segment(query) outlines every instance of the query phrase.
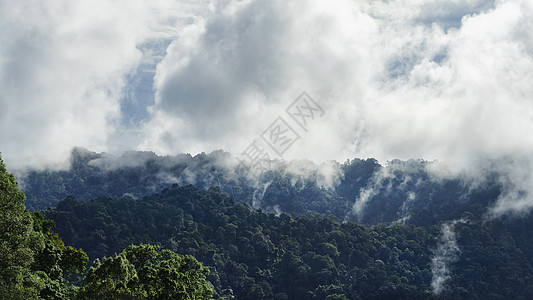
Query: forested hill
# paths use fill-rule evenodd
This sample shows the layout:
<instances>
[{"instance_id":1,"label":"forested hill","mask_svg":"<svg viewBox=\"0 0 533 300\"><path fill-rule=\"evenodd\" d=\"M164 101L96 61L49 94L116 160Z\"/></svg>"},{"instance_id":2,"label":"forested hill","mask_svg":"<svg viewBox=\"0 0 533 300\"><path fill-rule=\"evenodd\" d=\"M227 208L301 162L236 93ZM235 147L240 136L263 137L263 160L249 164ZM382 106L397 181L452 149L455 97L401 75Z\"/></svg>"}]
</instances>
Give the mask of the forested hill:
<instances>
[{"instance_id":1,"label":"forested hill","mask_svg":"<svg viewBox=\"0 0 533 300\"><path fill-rule=\"evenodd\" d=\"M420 160L392 161L383 166L373 159L354 159L343 163L331 162L318 165L308 161L285 162L276 160L269 169L255 177L239 166L237 159L222 151L216 151L210 154L166 156L158 156L150 152L128 152L119 157L115 157L78 148L73 150L70 169L66 171L40 171L30 170L17 176L27 197L26 206L31 210L40 210L55 206L62 199L70 195L81 201L103 196L121 197L128 196L137 199L158 192L174 183L182 185L192 184L201 189L206 190L213 186L220 186L222 191L237 201L253 208L275 213L285 212L293 216L334 215L339 220L353 221L364 224L374 224L398 222L420 225L431 225L464 217L480 219L494 203L502 191L497 172L489 172L475 185L460 178L434 178L428 172L428 166L433 163Z\"/></svg>"},{"instance_id":2,"label":"forested hill","mask_svg":"<svg viewBox=\"0 0 533 300\"><path fill-rule=\"evenodd\" d=\"M419 227L404 225L366 227L349 222L340 224L334 217L325 218L319 216L294 218L287 214L276 215L254 210L227 197L217 188L202 191L191 185L182 187L175 185L158 193L137 201L129 197L117 198L104 197L81 202L69 197L59 202L56 208L45 211L45 215L55 221L57 231L67 243L83 248L91 258L108 256L131 244L146 243L158 244L179 253L192 255L212 270L208 278L219 294L231 299L232 295L239 299L428 299L432 298L455 299L530 299L533 295L533 217L485 222L465 222L446 223L442 226Z\"/></svg>"},{"instance_id":3,"label":"forested hill","mask_svg":"<svg viewBox=\"0 0 533 300\"><path fill-rule=\"evenodd\" d=\"M489 219L487 213L503 193L501 175L496 172L487 172L481 180L473 183L458 177L437 178L429 171L432 163L419 160L388 162L384 167L372 159L315 165L309 162L275 162L273 167L254 178L229 162L233 158L220 150L209 155L162 157L151 153L133 152L114 158L77 148L73 153L71 170L65 171L30 171L21 179L33 209L41 208L42 213L57 224L53 230L69 245L83 249L91 260L107 257L93 266L79 289L72 287L80 295L97 293L101 282L96 272L139 251L158 252L150 244L174 251L165 253L191 254L210 270L208 285L202 277L206 274L200 264L194 264L200 284L196 292L210 294L212 284L215 298L234 299L533 299L533 216L524 212L519 218L509 214ZM153 292L152 283L144 287ZM138 271L147 276L147 268ZM142 244L139 249L127 246ZM176 256L173 260L180 261L184 257Z\"/></svg>"}]
</instances>

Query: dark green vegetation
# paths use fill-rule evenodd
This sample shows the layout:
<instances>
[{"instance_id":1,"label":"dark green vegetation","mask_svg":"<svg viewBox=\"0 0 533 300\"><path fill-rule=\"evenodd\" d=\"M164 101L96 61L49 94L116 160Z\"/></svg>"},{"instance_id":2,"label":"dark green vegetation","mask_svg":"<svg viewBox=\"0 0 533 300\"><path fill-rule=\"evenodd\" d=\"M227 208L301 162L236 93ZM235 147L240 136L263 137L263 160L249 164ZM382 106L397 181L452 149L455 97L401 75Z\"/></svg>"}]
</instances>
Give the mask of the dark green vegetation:
<instances>
[{"instance_id":1,"label":"dark green vegetation","mask_svg":"<svg viewBox=\"0 0 533 300\"><path fill-rule=\"evenodd\" d=\"M89 259L83 251L64 244L58 235L50 232L55 222L44 218L40 213L30 213L24 206L25 195L19 190L13 175L8 173L0 157L0 299L136 299L210 299L213 292L205 279L209 271L191 256L182 256L167 250L160 251L159 247L147 245L130 246L121 253L94 263L84 279L83 274Z\"/></svg>"},{"instance_id":2,"label":"dark green vegetation","mask_svg":"<svg viewBox=\"0 0 533 300\"><path fill-rule=\"evenodd\" d=\"M56 221L56 230L70 243L84 248L91 257L102 257L116 252L130 244L143 243L156 243L169 250L193 255L211 269L210 280L221 295L241 299L358 299L385 298L424 299L431 296L429 285L431 281L430 261L431 257L430 245L434 244L433 235L421 228L400 226L368 228L352 223L340 224L332 218L315 217L294 219L285 213L279 216L254 211L222 194L217 187L204 192L192 186L180 187L176 185L160 193L140 200L128 198L100 198L80 203L71 198L61 201L55 209L46 211L46 215Z\"/></svg>"},{"instance_id":3,"label":"dark green vegetation","mask_svg":"<svg viewBox=\"0 0 533 300\"><path fill-rule=\"evenodd\" d=\"M66 279L75 279L77 274L84 271L89 258L84 252L64 245L57 235L50 233L50 229L53 225L53 221L45 220L40 214L27 211L24 206L24 194L18 190L17 184L13 175L8 173L3 162L0 157L0 299L34 299L38 296L45 299L71 299L77 289Z\"/></svg>"},{"instance_id":4,"label":"dark green vegetation","mask_svg":"<svg viewBox=\"0 0 533 300\"><path fill-rule=\"evenodd\" d=\"M22 178L32 210L42 210L42 214L56 223L54 230L67 244L83 249L95 263L83 278L71 270L81 270L81 254L69 264L56 260L62 276L49 276L51 280L58 280L57 294L89 298L160 298L185 291L183 276L192 278L191 291L199 298L209 296L211 283L214 288L213 298L241 299L533 299L533 215L487 219L487 213L502 194L502 174L487 171L480 180L472 182L459 178L434 178L427 170L433 163L422 161L392 161L383 167L373 159L349 161L335 165L326 172L312 163L300 162L297 166L282 162L256 180L228 165L229 154L218 151L208 155L160 157L152 153L130 152L118 159L76 148L73 153L71 170L65 171L30 171ZM29 228L59 245L59 238L49 233L52 224L35 214L32 226L17 223L23 232ZM23 253L39 251L30 241L25 232L17 245ZM20 286L32 288L31 276L20 274ZM18 262L32 274L34 262L23 257ZM28 215L23 205L18 205L18 214ZM151 259L139 259L135 253L140 252Z\"/></svg>"},{"instance_id":5,"label":"dark green vegetation","mask_svg":"<svg viewBox=\"0 0 533 300\"><path fill-rule=\"evenodd\" d=\"M400 225L367 227L351 223L338 223L333 216L326 218L319 216L293 218L286 214L276 215L252 210L226 196L216 187L204 192L190 185L182 187L175 185L159 193L142 199L104 197L83 202L68 198L60 202L56 209L46 210L46 215L56 221L58 233L71 243L86 250L90 257L108 256L133 243L153 243L176 252L193 255L212 270L209 278L219 295L229 298L232 294L237 299L428 299L432 298L455 299L530 299L533 295L533 218L510 219L502 218L497 221L457 223L454 227L461 255L449 265L452 277L444 284L443 292L438 296L433 295L430 286L433 278L431 263L441 232L438 226L416 227L412 225Z\"/></svg>"},{"instance_id":6,"label":"dark green vegetation","mask_svg":"<svg viewBox=\"0 0 533 300\"><path fill-rule=\"evenodd\" d=\"M130 246L121 252L103 260L96 259L93 265L89 270L77 295L79 299L170 299L211 299L213 292L204 277L209 274L208 269L204 267L194 258L190 256L181 256L169 250L160 250L159 246L142 245L138 246Z\"/></svg>"},{"instance_id":7,"label":"dark green vegetation","mask_svg":"<svg viewBox=\"0 0 533 300\"><path fill-rule=\"evenodd\" d=\"M158 156L150 152L128 152L117 158L81 149L73 149L71 161L72 167L67 171L29 171L22 177L23 189L28 197L27 205L30 210L39 210L55 206L61 200L70 195L74 196L77 200L84 201L102 196L120 197L129 195L136 199L158 192L174 183L182 185L192 184L205 191L212 186L220 186L223 191L236 201L267 212L284 212L293 216L334 215L339 221L347 220L369 225L389 223L402 219L407 223L419 226L428 226L470 215L481 217L500 195L500 174L487 172L483 180L475 184L459 179L439 179L431 178L426 168L433 163L417 160L403 161L395 160L382 167L375 159L353 159L342 164L332 163L328 172L321 172L324 168L307 161L291 163L279 162L269 171L264 173L257 181L229 162L236 161L227 153L218 150L210 154L167 156ZM371 196L360 215L354 214L352 208L357 199L365 193Z\"/></svg>"}]
</instances>

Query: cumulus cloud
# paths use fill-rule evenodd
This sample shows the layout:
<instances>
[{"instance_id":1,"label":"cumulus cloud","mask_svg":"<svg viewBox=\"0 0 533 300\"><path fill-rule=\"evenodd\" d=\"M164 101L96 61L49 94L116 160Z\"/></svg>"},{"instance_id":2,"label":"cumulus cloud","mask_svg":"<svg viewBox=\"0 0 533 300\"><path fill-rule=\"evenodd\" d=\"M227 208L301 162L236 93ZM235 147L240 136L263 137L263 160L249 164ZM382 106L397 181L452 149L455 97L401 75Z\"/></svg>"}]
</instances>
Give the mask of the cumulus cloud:
<instances>
[{"instance_id":1,"label":"cumulus cloud","mask_svg":"<svg viewBox=\"0 0 533 300\"><path fill-rule=\"evenodd\" d=\"M238 152L289 105L304 88L325 107L326 116L314 124L308 135L293 147L287 156L320 159L335 158L340 159L352 156L376 157L382 160L397 158L420 158L449 160L464 164L480 155L499 154L530 149L532 141L526 134L531 128L531 97L533 90L527 83L532 75L529 34L523 29L532 11L528 2L512 1L499 2L485 1L452 2L448 1L339 2L335 5L317 2L269 2L250 1L218 3L212 18L192 26L169 46L168 54L158 67L156 78L156 104L151 108L153 119L146 126L147 138L142 146L170 153L177 149L193 152L208 148L223 148Z\"/></svg>"},{"instance_id":2,"label":"cumulus cloud","mask_svg":"<svg viewBox=\"0 0 533 300\"><path fill-rule=\"evenodd\" d=\"M147 139L142 146L168 152L176 148L194 152L202 149L222 147L236 152L242 150L255 136L263 131L302 91L307 90L326 110L335 104L331 96L336 93L339 97L349 91L352 96L362 89L361 85L368 79L372 62L365 60L377 30L374 20L362 12L351 1L340 1L334 6L319 2L254 1L236 2L218 3L212 18L203 23L193 25L169 46L168 54L158 67L155 83L157 89L152 121L146 125ZM320 130L320 126L328 124L325 119L316 124L315 135L325 142L328 129ZM292 150L294 157L300 155L305 144L301 143L301 149ZM335 118L335 111L331 111L331 119ZM326 151L323 147L312 152Z\"/></svg>"},{"instance_id":3,"label":"cumulus cloud","mask_svg":"<svg viewBox=\"0 0 533 300\"><path fill-rule=\"evenodd\" d=\"M11 167L54 165L68 162L68 154L73 146L81 146L96 150L106 150L110 137L119 128L118 124L121 116L120 101L123 97L123 90L128 84L126 75L131 74L143 59L143 53L138 47L141 43L174 36L176 31L167 27L178 23L179 15L166 15L170 13L178 14L170 1L157 1L151 4L144 1L22 1L0 1L0 149Z\"/></svg>"},{"instance_id":4,"label":"cumulus cloud","mask_svg":"<svg viewBox=\"0 0 533 300\"><path fill-rule=\"evenodd\" d=\"M287 159L302 158L320 161L358 157L374 157L380 160L420 158L444 162L451 174L481 172L482 168L466 172L484 160L505 157L528 157L533 144L530 133L533 129L533 37L530 29L533 24L533 4L526 0L483 0L451 1L437 0L393 1L343 0L332 3L321 1L210 1L194 2L163 0L151 2L137 1L63 1L0 1L0 105L0 149L11 167L22 166L43 160L58 163L74 145L96 150L139 149L164 154L209 152L220 148L239 154L279 116L289 119L284 110L305 90L324 108L324 116L313 121L306 132L299 131L301 138L282 157ZM527 197L530 184L519 171L507 170L508 190L500 207L510 207L510 201L525 209L533 204Z\"/></svg>"}]
</instances>

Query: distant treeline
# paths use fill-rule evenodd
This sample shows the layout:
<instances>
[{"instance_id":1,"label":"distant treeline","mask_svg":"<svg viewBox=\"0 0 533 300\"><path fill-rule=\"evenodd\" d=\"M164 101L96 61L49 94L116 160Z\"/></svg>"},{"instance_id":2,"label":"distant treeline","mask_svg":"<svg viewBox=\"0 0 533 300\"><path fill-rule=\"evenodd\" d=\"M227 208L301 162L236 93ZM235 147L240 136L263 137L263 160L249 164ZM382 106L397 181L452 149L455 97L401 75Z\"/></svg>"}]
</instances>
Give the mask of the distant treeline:
<instances>
[{"instance_id":1,"label":"distant treeline","mask_svg":"<svg viewBox=\"0 0 533 300\"><path fill-rule=\"evenodd\" d=\"M113 157L77 148L72 151L71 168L67 171L28 171L21 177L22 187L27 197L26 205L32 212L56 206L58 202L68 196L74 196L79 202L103 196L119 197L130 196L136 199L158 192L174 183L182 185L192 184L201 189L206 190L213 186L220 186L223 192L238 202L268 212L287 213L293 216L334 215L339 220L353 221L368 225L397 222L426 226L471 215L480 217L495 203L501 192L501 186L496 173L487 173L481 182L474 185L459 178L435 179L428 172L426 167L432 163L419 160L402 161L394 160L383 166L373 159L354 159L341 164L333 162L329 165L329 172L325 172L323 166L306 161L290 162L279 162L258 178L252 178L231 162L236 161L230 154L221 151L193 156L185 154L174 156L158 156L151 152L128 152L119 157Z\"/></svg>"}]
</instances>

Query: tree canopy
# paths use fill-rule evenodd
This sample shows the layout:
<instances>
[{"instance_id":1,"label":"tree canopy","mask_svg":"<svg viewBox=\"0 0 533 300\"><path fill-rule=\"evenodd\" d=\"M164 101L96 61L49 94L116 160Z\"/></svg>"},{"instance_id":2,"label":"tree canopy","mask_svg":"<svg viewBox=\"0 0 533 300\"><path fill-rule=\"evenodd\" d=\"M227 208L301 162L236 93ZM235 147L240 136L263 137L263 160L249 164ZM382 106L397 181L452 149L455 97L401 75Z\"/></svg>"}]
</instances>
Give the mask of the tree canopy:
<instances>
[{"instance_id":1,"label":"tree canopy","mask_svg":"<svg viewBox=\"0 0 533 300\"><path fill-rule=\"evenodd\" d=\"M25 209L24 202L25 197L23 192L18 189L18 185L13 175L7 172L4 162L0 156L0 298L5 299L28 299L36 297L40 288L37 276L30 272L30 266L34 261L35 253L41 251L44 247L44 240L41 234L33 230L33 220L30 212Z\"/></svg>"},{"instance_id":2,"label":"tree canopy","mask_svg":"<svg viewBox=\"0 0 533 300\"><path fill-rule=\"evenodd\" d=\"M121 252L101 261L97 259L89 271L82 284L78 295L78 299L200 299L211 299L213 291L205 277L209 274L209 270L201 265L196 259L189 255L179 255L169 250L161 250L159 246L142 244L138 246L130 246Z\"/></svg>"},{"instance_id":3,"label":"tree canopy","mask_svg":"<svg viewBox=\"0 0 533 300\"><path fill-rule=\"evenodd\" d=\"M0 299L12 300L27 299L162 299L210 299L214 292L205 278L209 274L209 270L201 265L194 257L188 255L182 256L168 250L161 250L159 246L144 245L130 246L122 252L111 257L95 261L85 277L86 265L90 259L84 251L65 244L58 234L50 232L55 225L54 221L45 218L42 214L29 212L24 205L25 195L19 189L14 176L8 172L0 156Z\"/></svg>"}]
</instances>

